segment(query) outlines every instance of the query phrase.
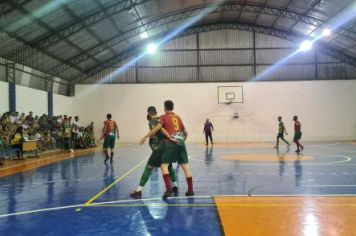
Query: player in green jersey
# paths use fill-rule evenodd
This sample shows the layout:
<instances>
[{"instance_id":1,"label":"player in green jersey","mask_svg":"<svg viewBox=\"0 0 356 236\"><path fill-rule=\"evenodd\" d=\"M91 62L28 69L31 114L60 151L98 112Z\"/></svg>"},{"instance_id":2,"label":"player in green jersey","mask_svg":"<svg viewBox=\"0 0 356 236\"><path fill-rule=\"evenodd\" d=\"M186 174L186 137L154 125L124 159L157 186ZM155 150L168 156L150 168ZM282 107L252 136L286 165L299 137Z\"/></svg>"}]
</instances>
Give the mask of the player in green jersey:
<instances>
[{"instance_id":1,"label":"player in green jersey","mask_svg":"<svg viewBox=\"0 0 356 236\"><path fill-rule=\"evenodd\" d=\"M279 139L283 139L281 140L283 141L287 144L287 148L291 147L290 146L289 142L284 139L284 132L287 136L288 134L286 130L283 122L282 121L282 117L280 116L278 116L279 125L277 126L279 127L277 136L276 145L275 144L274 148L278 148L279 144Z\"/></svg>"},{"instance_id":2,"label":"player in green jersey","mask_svg":"<svg viewBox=\"0 0 356 236\"><path fill-rule=\"evenodd\" d=\"M142 174L139 185L136 190L130 193L130 197L135 198L141 198L143 189L149 178L153 169L153 168L157 168L161 166L161 158L163 151L164 145L163 140L165 136L169 137L168 133L164 134L166 130L161 130L161 132L158 132L154 135L150 137L149 141L149 145L152 151L149 159ZM160 118L157 114L156 108L154 106L150 106L147 110L148 113L147 118L149 122L149 129L151 130L155 127L160 123ZM178 189L176 179L175 171L171 163L168 168L171 181L173 185L172 191L176 196L178 193Z\"/></svg>"}]
</instances>

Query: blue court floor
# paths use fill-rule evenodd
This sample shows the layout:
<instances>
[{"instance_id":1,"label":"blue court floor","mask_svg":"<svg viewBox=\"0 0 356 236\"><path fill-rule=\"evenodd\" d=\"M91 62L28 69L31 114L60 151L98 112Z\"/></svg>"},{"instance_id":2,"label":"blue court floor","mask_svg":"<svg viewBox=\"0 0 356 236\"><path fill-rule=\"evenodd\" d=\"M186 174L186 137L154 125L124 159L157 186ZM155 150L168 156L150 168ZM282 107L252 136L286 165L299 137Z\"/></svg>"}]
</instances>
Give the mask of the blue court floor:
<instances>
[{"instance_id":1,"label":"blue court floor","mask_svg":"<svg viewBox=\"0 0 356 236\"><path fill-rule=\"evenodd\" d=\"M182 169L176 166L179 183L180 196L163 202L160 197L164 191L164 185L159 170L154 170L143 192L142 200L130 199L129 193L136 188L150 152L148 146L124 145L116 149L116 158L113 165L104 165L102 154L99 152L78 158L68 158L60 162L27 172L0 178L0 235L134 235L223 235L218 212L214 204L214 196L265 196L334 195L356 195L356 143L333 143L306 143L304 152L298 156L294 151L294 146L289 149L282 145L278 150L272 148L273 144L263 145L217 145L212 148L194 144L188 145L188 149L194 184L195 198L185 198L186 184Z\"/></svg>"}]
</instances>

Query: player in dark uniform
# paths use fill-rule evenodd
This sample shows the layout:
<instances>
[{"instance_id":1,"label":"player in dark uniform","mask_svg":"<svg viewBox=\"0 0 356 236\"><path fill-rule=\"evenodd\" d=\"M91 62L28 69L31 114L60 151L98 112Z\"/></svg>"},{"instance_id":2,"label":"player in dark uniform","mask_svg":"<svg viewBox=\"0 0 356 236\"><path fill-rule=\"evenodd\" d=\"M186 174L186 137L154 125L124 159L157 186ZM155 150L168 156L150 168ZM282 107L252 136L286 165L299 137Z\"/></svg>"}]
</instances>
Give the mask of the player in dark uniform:
<instances>
[{"instance_id":1,"label":"player in dark uniform","mask_svg":"<svg viewBox=\"0 0 356 236\"><path fill-rule=\"evenodd\" d=\"M161 169L163 177L165 184L166 190L162 198L165 199L173 195L173 193L168 170L169 163L177 162L181 165L185 175L188 187L188 191L184 194L187 196L194 196L193 186L192 175L188 162L188 156L187 151L185 145L185 141L188 135L186 130L180 117L173 112L174 106L173 102L167 99L164 103L165 114L160 117L160 123L145 136L141 139L140 144L143 144L147 138L151 136L163 128L168 132L168 134L176 140L176 142L172 142L172 141L166 138L164 141L164 149L162 155L162 160Z\"/></svg>"},{"instance_id":2,"label":"player in dark uniform","mask_svg":"<svg viewBox=\"0 0 356 236\"><path fill-rule=\"evenodd\" d=\"M163 151L163 140L165 136L160 130L159 132L149 138L149 145L152 150L150 157L142 174L139 185L136 190L130 193L130 197L135 198L141 198L143 188L147 182L151 174L153 167L161 167L161 158ZM160 118L157 114L156 108L154 106L150 106L147 110L148 113L147 118L149 121L149 129L151 130L155 127L160 123ZM176 179L175 171L171 163L168 167L169 175L173 185L172 191L176 196L178 193L178 189ZM164 133L168 136L169 137L168 133Z\"/></svg>"},{"instance_id":3,"label":"player in dark uniform","mask_svg":"<svg viewBox=\"0 0 356 236\"><path fill-rule=\"evenodd\" d=\"M206 121L204 125L203 133L205 134L206 142L206 147L208 144L208 138L210 139L211 145L213 145L212 130L213 132L214 128L212 124L209 120L210 119L206 119Z\"/></svg>"},{"instance_id":4,"label":"player in dark uniform","mask_svg":"<svg viewBox=\"0 0 356 236\"><path fill-rule=\"evenodd\" d=\"M279 144L279 139L283 139L281 140L283 141L287 144L287 148L291 147L290 146L289 142L284 139L284 132L287 136L288 134L286 130L283 122L282 121L282 117L280 116L278 116L279 126L277 137L276 146L275 144L274 148L278 148Z\"/></svg>"},{"instance_id":5,"label":"player in dark uniform","mask_svg":"<svg viewBox=\"0 0 356 236\"><path fill-rule=\"evenodd\" d=\"M105 155L105 159L104 163L106 163L109 159L110 157L110 163L113 163L114 150L116 135L118 140L119 138L119 130L117 124L113 119L112 121L112 116L111 114L107 114L107 119L108 120L104 121L103 134L100 140L104 138L103 149ZM109 157L108 149L110 148L111 150L111 154Z\"/></svg>"},{"instance_id":6,"label":"player in dark uniform","mask_svg":"<svg viewBox=\"0 0 356 236\"><path fill-rule=\"evenodd\" d=\"M297 147L296 153L297 152L298 154L301 150L302 152L304 148L304 146L300 144L299 140L301 139L302 135L301 128L301 124L298 120L298 117L296 116L293 117L294 125L294 136L293 141L296 143Z\"/></svg>"}]
</instances>

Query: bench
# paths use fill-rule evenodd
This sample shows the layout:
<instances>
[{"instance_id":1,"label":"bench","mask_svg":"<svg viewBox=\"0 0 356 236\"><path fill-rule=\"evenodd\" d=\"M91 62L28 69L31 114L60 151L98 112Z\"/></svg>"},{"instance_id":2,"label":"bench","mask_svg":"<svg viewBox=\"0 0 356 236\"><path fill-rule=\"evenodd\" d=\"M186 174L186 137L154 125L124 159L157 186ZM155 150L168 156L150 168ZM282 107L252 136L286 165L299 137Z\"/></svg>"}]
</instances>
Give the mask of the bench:
<instances>
[{"instance_id":1,"label":"bench","mask_svg":"<svg viewBox=\"0 0 356 236\"><path fill-rule=\"evenodd\" d=\"M24 141L22 147L22 149L23 153L28 152L30 152L35 153L35 157L38 157L38 152L37 141L35 140L27 140L29 141Z\"/></svg>"}]
</instances>

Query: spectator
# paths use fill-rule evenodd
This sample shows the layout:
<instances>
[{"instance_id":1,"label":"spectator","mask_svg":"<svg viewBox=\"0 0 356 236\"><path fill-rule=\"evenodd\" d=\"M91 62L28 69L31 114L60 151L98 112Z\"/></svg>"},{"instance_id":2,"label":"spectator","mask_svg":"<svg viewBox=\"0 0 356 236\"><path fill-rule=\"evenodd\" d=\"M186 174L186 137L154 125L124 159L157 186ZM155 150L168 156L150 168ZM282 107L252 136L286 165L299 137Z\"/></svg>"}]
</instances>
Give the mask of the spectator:
<instances>
[{"instance_id":1,"label":"spectator","mask_svg":"<svg viewBox=\"0 0 356 236\"><path fill-rule=\"evenodd\" d=\"M34 138L37 142L37 146L40 151L44 151L45 150L43 144L43 138L41 133L38 129L34 131Z\"/></svg>"},{"instance_id":2,"label":"spectator","mask_svg":"<svg viewBox=\"0 0 356 236\"><path fill-rule=\"evenodd\" d=\"M43 137L43 146L44 150L53 149L54 147L52 138L50 133L47 129L45 132L44 130Z\"/></svg>"},{"instance_id":3,"label":"spectator","mask_svg":"<svg viewBox=\"0 0 356 236\"><path fill-rule=\"evenodd\" d=\"M33 126L34 122L33 112L31 111L30 111L29 115L25 117L25 121L27 121L28 125Z\"/></svg>"},{"instance_id":4,"label":"spectator","mask_svg":"<svg viewBox=\"0 0 356 236\"><path fill-rule=\"evenodd\" d=\"M12 139L11 144L12 148L15 149L16 149L16 151L18 159L24 159L22 153L22 145L24 141L23 130L23 128L22 127L18 127L15 134Z\"/></svg>"},{"instance_id":5,"label":"spectator","mask_svg":"<svg viewBox=\"0 0 356 236\"><path fill-rule=\"evenodd\" d=\"M62 135L63 127L62 123L57 123L57 119L62 121L61 116L55 117L50 117L43 113L41 117L34 117L32 125L30 125L31 119L27 118L23 112L19 117L19 113L7 112L0 117L0 138L5 148L6 146L12 146L13 140L19 128L23 129L21 135L23 141L30 140L37 140L39 149L43 151L54 148L62 148L63 142L67 140ZM76 145L80 148L95 147L95 142L93 130L93 123L84 129L79 123L79 117L74 117L73 130L70 128L69 140L76 135L77 141ZM71 142L68 146L71 150L73 145ZM19 153L20 157L21 158L22 153ZM66 118L69 122L67 114ZM70 123L68 127L72 127ZM33 113L28 116L29 118Z\"/></svg>"},{"instance_id":6,"label":"spectator","mask_svg":"<svg viewBox=\"0 0 356 236\"><path fill-rule=\"evenodd\" d=\"M18 119L17 124L23 124L23 123L25 120L25 113L21 113L21 115Z\"/></svg>"},{"instance_id":7,"label":"spectator","mask_svg":"<svg viewBox=\"0 0 356 236\"><path fill-rule=\"evenodd\" d=\"M49 119L47 115L46 114L42 114L42 116L38 119L38 123L40 130L47 130L48 128L48 121Z\"/></svg>"},{"instance_id":8,"label":"spectator","mask_svg":"<svg viewBox=\"0 0 356 236\"><path fill-rule=\"evenodd\" d=\"M212 130L213 132L214 128L212 124L209 120L210 119L206 119L206 121L204 125L203 133L205 133L206 143L206 147L208 144L208 138L210 138L211 145L213 145Z\"/></svg>"},{"instance_id":9,"label":"spectator","mask_svg":"<svg viewBox=\"0 0 356 236\"><path fill-rule=\"evenodd\" d=\"M35 116L33 126L33 128L38 129L39 127L39 117L37 116Z\"/></svg>"},{"instance_id":10,"label":"spectator","mask_svg":"<svg viewBox=\"0 0 356 236\"><path fill-rule=\"evenodd\" d=\"M18 120L18 112L11 112L11 114L9 118L10 118L11 125L12 124L16 124Z\"/></svg>"},{"instance_id":11,"label":"spectator","mask_svg":"<svg viewBox=\"0 0 356 236\"><path fill-rule=\"evenodd\" d=\"M62 115L58 116L57 117L57 122L58 124L62 124Z\"/></svg>"},{"instance_id":12,"label":"spectator","mask_svg":"<svg viewBox=\"0 0 356 236\"><path fill-rule=\"evenodd\" d=\"M63 146L64 150L68 150L69 152L73 152L72 145L72 126L69 121L69 120L66 115L62 124L61 131L62 129L62 136Z\"/></svg>"},{"instance_id":13,"label":"spectator","mask_svg":"<svg viewBox=\"0 0 356 236\"><path fill-rule=\"evenodd\" d=\"M30 125L29 126L29 121L25 120L22 125L22 128L25 130L29 129Z\"/></svg>"}]
</instances>

